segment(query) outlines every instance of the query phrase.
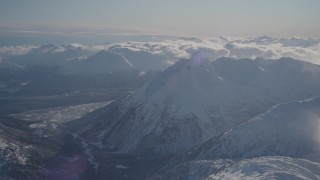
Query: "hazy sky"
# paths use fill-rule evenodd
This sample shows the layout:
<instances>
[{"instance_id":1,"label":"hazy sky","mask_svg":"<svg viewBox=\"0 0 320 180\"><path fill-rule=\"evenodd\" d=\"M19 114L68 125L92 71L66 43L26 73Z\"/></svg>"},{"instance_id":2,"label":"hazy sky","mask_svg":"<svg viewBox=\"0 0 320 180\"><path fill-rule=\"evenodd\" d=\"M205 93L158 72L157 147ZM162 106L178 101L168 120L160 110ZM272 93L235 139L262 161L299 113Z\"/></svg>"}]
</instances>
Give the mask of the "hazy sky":
<instances>
[{"instance_id":1,"label":"hazy sky","mask_svg":"<svg viewBox=\"0 0 320 180\"><path fill-rule=\"evenodd\" d=\"M91 31L102 35L103 33L110 34L162 34L183 35L206 36L217 36L221 35L232 36L255 36L266 35L278 37L289 37L293 36L310 37L320 38L320 0L89 0L0 0L0 32L1 37L6 36L10 34L4 30L16 31L33 34L45 31L54 31L56 33L61 33L67 29L71 31L75 30L79 33L88 33Z\"/></svg>"}]
</instances>

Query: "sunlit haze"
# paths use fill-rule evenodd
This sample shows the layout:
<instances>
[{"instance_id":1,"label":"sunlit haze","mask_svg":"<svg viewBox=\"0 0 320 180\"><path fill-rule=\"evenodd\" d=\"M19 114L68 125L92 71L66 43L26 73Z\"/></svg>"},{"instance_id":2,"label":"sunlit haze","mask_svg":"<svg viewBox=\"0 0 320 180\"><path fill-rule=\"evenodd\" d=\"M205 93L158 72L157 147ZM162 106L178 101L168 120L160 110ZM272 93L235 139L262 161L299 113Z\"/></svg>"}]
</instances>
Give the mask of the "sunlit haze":
<instances>
[{"instance_id":1,"label":"sunlit haze","mask_svg":"<svg viewBox=\"0 0 320 180\"><path fill-rule=\"evenodd\" d=\"M115 0L96 0L92 1L80 0L57 0L53 1L33 0L26 1L12 0L2 0L0 8L0 36L2 41L9 42L11 37L14 41L32 41L27 37L36 37L32 40L36 42L41 42L41 38L70 41L74 41L78 37L82 37L82 40L92 41L116 35L140 35L203 36L207 37L214 36L242 36L249 37L265 35L275 37L291 37L295 36L311 38L316 38L320 37L320 13L318 12L320 7L320 1L316 0L202 0L198 1L188 0L164 0L160 1L154 0L125 0L121 1Z\"/></svg>"}]
</instances>

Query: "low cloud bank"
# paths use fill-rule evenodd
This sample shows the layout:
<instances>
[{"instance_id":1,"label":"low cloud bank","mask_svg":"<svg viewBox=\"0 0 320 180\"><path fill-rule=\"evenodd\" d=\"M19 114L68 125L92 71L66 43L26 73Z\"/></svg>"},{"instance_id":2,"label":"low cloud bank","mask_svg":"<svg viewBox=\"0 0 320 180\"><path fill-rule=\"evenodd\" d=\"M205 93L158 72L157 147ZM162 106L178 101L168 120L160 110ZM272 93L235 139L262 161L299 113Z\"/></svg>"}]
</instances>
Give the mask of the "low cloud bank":
<instances>
[{"instance_id":1,"label":"low cloud bank","mask_svg":"<svg viewBox=\"0 0 320 180\"><path fill-rule=\"evenodd\" d=\"M277 59L281 57L290 57L296 59L302 60L317 64L320 64L320 40L316 39L292 38L288 39L282 38L274 38L263 36L262 37L250 38L233 38L223 37L204 39L193 37L183 37L172 40L148 41L143 42L139 41L134 41L115 43L103 45L87 45L79 44L61 45L61 48L57 48L57 51L65 51L69 45L69 47L79 47L89 54L92 54L102 50L113 49L126 49L135 52L142 51L161 56L166 58L169 60L175 60L183 58L188 58L195 52L200 51L206 55L211 61L221 57L246 58L254 59L257 57L261 57L267 59ZM26 46L6 46L0 47L0 58L3 59L9 57L26 54L35 46Z\"/></svg>"}]
</instances>

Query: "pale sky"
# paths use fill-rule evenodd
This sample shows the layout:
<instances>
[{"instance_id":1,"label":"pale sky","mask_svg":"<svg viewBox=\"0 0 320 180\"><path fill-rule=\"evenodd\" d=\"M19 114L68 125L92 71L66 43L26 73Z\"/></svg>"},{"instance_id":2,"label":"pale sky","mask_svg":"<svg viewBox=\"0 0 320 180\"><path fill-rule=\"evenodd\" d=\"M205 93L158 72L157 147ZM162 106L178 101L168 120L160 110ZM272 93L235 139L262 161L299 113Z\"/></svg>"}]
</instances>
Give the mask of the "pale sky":
<instances>
[{"instance_id":1,"label":"pale sky","mask_svg":"<svg viewBox=\"0 0 320 180\"><path fill-rule=\"evenodd\" d=\"M74 31L79 34L94 33L100 35L127 34L154 34L177 35L206 36L259 36L264 35L276 37L290 37L295 36L316 38L320 38L320 0L49 0L0 0L0 37L13 36L15 31L19 32L19 35L26 34L31 34L53 32L57 34L62 33L70 33Z\"/></svg>"}]
</instances>

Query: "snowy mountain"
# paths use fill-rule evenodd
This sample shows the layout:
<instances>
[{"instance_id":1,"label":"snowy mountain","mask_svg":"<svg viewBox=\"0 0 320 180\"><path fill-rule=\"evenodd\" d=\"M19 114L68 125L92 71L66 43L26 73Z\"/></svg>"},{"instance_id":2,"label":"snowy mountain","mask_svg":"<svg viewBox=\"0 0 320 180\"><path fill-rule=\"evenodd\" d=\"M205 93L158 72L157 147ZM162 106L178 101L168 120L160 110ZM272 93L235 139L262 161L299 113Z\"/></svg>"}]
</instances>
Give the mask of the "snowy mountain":
<instances>
[{"instance_id":1,"label":"snowy mountain","mask_svg":"<svg viewBox=\"0 0 320 180\"><path fill-rule=\"evenodd\" d=\"M176 153L201 144L212 138L216 137L235 127L264 112L269 108L277 104L294 100L304 99L315 96L320 95L320 66L287 58L276 60L269 60L259 59L253 60L245 59L237 60L224 58L211 62L207 60L203 54L197 52L190 60L181 60L160 74L134 95L123 101L114 103L105 109L89 115L73 127L78 128L78 133L90 141L100 141L108 147L117 149L122 152L137 154L164 156Z\"/></svg>"}]
</instances>

